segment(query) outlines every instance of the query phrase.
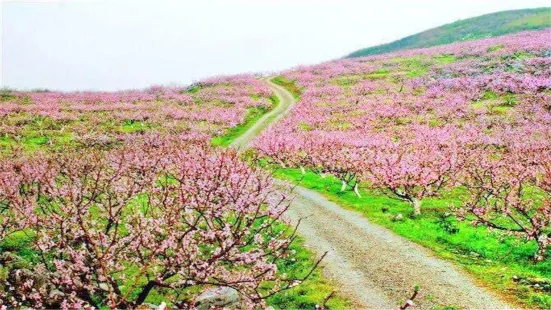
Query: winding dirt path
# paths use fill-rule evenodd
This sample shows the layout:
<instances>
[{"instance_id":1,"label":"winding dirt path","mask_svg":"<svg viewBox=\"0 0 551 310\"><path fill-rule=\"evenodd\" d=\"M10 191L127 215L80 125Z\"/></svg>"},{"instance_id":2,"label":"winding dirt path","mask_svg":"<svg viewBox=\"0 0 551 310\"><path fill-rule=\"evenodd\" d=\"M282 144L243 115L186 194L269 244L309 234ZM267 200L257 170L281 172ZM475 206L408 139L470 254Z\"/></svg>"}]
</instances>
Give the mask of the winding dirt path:
<instances>
[{"instance_id":1,"label":"winding dirt path","mask_svg":"<svg viewBox=\"0 0 551 310\"><path fill-rule=\"evenodd\" d=\"M265 129L271 124L276 122L291 110L291 109L295 103L293 96L287 91L279 85L275 84L268 78L262 78L274 92L279 99L279 104L272 110L264 115L249 129L230 144L230 146L239 150L243 150L247 148L250 142Z\"/></svg>"},{"instance_id":2,"label":"winding dirt path","mask_svg":"<svg viewBox=\"0 0 551 310\"><path fill-rule=\"evenodd\" d=\"M340 293L354 301L360 309L396 309L397 304L404 301L412 292L414 285L420 285L421 291L414 309L431 309L436 306L449 305L467 309L511 309L512 307L485 289L476 285L473 280L458 268L450 263L435 257L430 251L419 245L403 238L380 226L371 223L359 213L344 209L318 193L301 187L294 187L295 198L289 211L289 217L295 222L302 218L298 232L305 238L305 245L319 254L329 252L323 262L325 276L336 283ZM253 127L231 146L245 148L250 141L272 122L276 121L292 108L295 103L294 99L285 89L266 80L280 99L280 105Z\"/></svg>"}]
</instances>

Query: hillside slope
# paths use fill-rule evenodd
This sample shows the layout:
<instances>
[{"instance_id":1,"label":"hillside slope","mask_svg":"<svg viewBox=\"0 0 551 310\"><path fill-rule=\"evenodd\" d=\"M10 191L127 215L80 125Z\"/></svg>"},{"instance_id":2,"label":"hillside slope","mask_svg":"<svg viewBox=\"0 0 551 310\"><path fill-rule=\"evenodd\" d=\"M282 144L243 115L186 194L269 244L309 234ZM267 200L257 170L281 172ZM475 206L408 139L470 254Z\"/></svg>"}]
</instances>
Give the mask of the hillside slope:
<instances>
[{"instance_id":1,"label":"hillside slope","mask_svg":"<svg viewBox=\"0 0 551 310\"><path fill-rule=\"evenodd\" d=\"M404 49L419 48L451 43L459 41L471 40L488 37L496 36L528 30L543 29L551 26L551 7L543 8L516 10L493 13L458 21L435 28L389 43L362 49L349 54L346 58L360 57L391 52Z\"/></svg>"}]
</instances>

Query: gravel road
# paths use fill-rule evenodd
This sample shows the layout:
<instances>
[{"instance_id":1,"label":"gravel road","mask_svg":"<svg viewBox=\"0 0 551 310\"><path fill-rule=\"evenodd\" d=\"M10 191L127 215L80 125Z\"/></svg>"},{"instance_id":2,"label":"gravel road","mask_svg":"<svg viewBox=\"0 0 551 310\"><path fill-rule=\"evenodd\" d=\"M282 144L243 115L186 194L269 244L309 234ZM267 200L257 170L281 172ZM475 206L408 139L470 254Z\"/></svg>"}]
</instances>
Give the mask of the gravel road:
<instances>
[{"instance_id":1,"label":"gravel road","mask_svg":"<svg viewBox=\"0 0 551 310\"><path fill-rule=\"evenodd\" d=\"M347 296L364 308L375 309L395 309L398 302L404 302L412 293L415 285L421 286L420 295L415 299L416 309L431 309L437 306L451 305L466 309L511 309L512 307L488 291L476 285L472 279L450 263L435 257L430 251L419 245L403 238L380 226L371 223L360 214L352 211L346 210L316 192L300 187L295 187L296 197L288 215L295 221L302 217L298 232L305 238L305 245L319 254L329 251L324 261L324 275L337 283L342 295Z\"/></svg>"}]
</instances>

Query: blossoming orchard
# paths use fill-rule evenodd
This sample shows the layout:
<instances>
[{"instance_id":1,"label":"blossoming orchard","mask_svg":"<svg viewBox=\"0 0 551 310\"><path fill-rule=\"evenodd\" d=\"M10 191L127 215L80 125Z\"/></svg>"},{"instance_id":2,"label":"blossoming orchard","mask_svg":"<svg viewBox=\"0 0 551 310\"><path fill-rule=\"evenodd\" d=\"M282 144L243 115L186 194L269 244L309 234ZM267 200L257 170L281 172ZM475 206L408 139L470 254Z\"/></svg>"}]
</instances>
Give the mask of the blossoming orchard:
<instances>
[{"instance_id":1,"label":"blossoming orchard","mask_svg":"<svg viewBox=\"0 0 551 310\"><path fill-rule=\"evenodd\" d=\"M277 264L290 256L289 246L294 238L292 230L284 229L285 219L281 217L289 205L284 193L276 191L268 174L246 164L235 151L212 149L208 140L243 122L249 109L268 108L272 105L270 89L253 76L245 75L205 80L186 89L155 87L142 91L107 93L11 92L2 104L3 157L0 163L0 233L2 277L0 296L3 306L49 308L133 308L145 302L153 294L166 296L163 300L175 307L192 307L200 287L229 286L239 291L244 305L262 305L266 297L296 285L300 280L278 274ZM22 242L23 247L9 247L10 242Z\"/></svg>"},{"instance_id":2,"label":"blossoming orchard","mask_svg":"<svg viewBox=\"0 0 551 310\"><path fill-rule=\"evenodd\" d=\"M373 56L339 60L283 71L275 79L298 97L296 105L270 126L258 129L250 127L277 106L280 99L265 80L250 74L211 78L183 87L154 86L143 90L105 92L2 91L0 105L0 308L136 308L150 303L171 308L194 309L209 289L227 287L238 292L238 308L262 308L272 305L281 308L325 308L336 292L316 269L324 253L312 253L304 246L286 212L293 206L293 194L273 178L273 171L291 169L323 179L336 178L340 196L349 194L362 203L362 195L373 192L407 204L409 221L421 221L427 211L427 202L453 192L455 204L445 205L445 215L476 226L477 232L499 243L506 237L530 248L531 264L546 271L551 249L551 29ZM223 147L250 128L259 132L247 152ZM423 288L417 288L406 309ZM410 229L425 229L421 224Z\"/></svg>"},{"instance_id":3,"label":"blossoming orchard","mask_svg":"<svg viewBox=\"0 0 551 310\"><path fill-rule=\"evenodd\" d=\"M551 31L545 30L501 37L356 59L344 59L307 67L298 67L281 74L300 87L301 99L290 115L256 139L255 147L275 164L285 167L299 167L322 175L331 174L342 181L342 191L349 189L357 191L358 186L376 188L411 204L413 215L421 215L423 198L438 195L440 191L461 186L470 193L470 199L459 210L461 215L475 223L516 235L528 241L535 240L539 247L533 258L541 262L551 241L551 198L548 185L551 146Z\"/></svg>"}]
</instances>

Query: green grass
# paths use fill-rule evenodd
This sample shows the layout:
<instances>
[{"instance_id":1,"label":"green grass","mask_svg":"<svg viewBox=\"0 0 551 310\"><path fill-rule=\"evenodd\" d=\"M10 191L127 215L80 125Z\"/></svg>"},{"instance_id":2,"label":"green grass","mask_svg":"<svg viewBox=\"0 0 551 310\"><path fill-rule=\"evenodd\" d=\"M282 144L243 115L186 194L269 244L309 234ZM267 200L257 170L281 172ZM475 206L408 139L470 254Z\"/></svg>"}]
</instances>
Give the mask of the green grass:
<instances>
[{"instance_id":1,"label":"green grass","mask_svg":"<svg viewBox=\"0 0 551 310\"><path fill-rule=\"evenodd\" d=\"M211 144L214 146L219 146L224 147L228 146L236 139L243 134L260 119L263 115L267 113L276 107L279 103L278 97L274 95L270 97L271 105L269 108L263 107L255 107L249 108L246 116L244 122L234 127L230 128L222 135L211 138Z\"/></svg>"},{"instance_id":2,"label":"green grass","mask_svg":"<svg viewBox=\"0 0 551 310\"><path fill-rule=\"evenodd\" d=\"M389 70L385 68L382 68L370 73L363 75L364 80L365 79L374 80L387 78L389 76L390 72Z\"/></svg>"},{"instance_id":3,"label":"green grass","mask_svg":"<svg viewBox=\"0 0 551 310\"><path fill-rule=\"evenodd\" d=\"M405 202L391 198L379 192L362 187L361 192L362 198L356 197L353 192L340 193L340 182L331 176L324 178L310 172L303 176L298 169L279 169L274 176L296 182L305 187L319 192L331 200L346 208L359 212L374 223L381 225L410 240L418 243L430 249L439 256L451 261L467 270L482 284L500 293L507 299L527 307L547 309L551 307L551 259L535 265L531 260L537 246L532 242L526 243L510 238L491 233L485 227L475 227L465 222L460 222L451 214L450 207L460 205L463 192L458 189L444 194L439 198L428 198L423 201L423 216L416 218L409 217L412 208ZM403 214L403 221L394 221L393 218L399 213ZM545 289L538 290L532 287L536 282ZM511 279L516 276L521 280L516 282Z\"/></svg>"},{"instance_id":4,"label":"green grass","mask_svg":"<svg viewBox=\"0 0 551 310\"><path fill-rule=\"evenodd\" d=\"M12 150L12 148L20 148L27 152L34 152L48 148L51 149L59 149L69 145L73 141L73 137L71 133L55 134L45 133L41 135L38 131L31 134L25 135L22 139L16 140L8 136L0 136L0 155L9 154Z\"/></svg>"},{"instance_id":5,"label":"green grass","mask_svg":"<svg viewBox=\"0 0 551 310\"><path fill-rule=\"evenodd\" d=\"M8 101L16 98L15 97L15 96L8 92L0 90L0 102Z\"/></svg>"},{"instance_id":6,"label":"green grass","mask_svg":"<svg viewBox=\"0 0 551 310\"><path fill-rule=\"evenodd\" d=\"M144 122L133 120L125 120L122 125L121 125L119 130L124 133L133 133L144 132L148 129L150 128L150 124L148 124Z\"/></svg>"},{"instance_id":7,"label":"green grass","mask_svg":"<svg viewBox=\"0 0 551 310\"><path fill-rule=\"evenodd\" d=\"M320 266L312 274L304 283L287 291L281 292L268 299L268 303L277 309L314 309L315 305L321 305L324 300L335 288L333 284L322 277ZM290 277L300 278L306 275L315 262L313 253L306 249L303 245L303 240L299 238L290 248L296 252L294 260L288 261L283 264L278 265L279 273L285 273ZM337 295L335 295L329 299L327 305L332 309L348 309L352 306L351 302Z\"/></svg>"},{"instance_id":8,"label":"green grass","mask_svg":"<svg viewBox=\"0 0 551 310\"><path fill-rule=\"evenodd\" d=\"M294 99L298 101L302 92L302 89L295 84L294 81L289 80L284 77L279 76L272 79L270 80L274 83L285 88L293 95Z\"/></svg>"},{"instance_id":9,"label":"green grass","mask_svg":"<svg viewBox=\"0 0 551 310\"><path fill-rule=\"evenodd\" d=\"M512 112L514 108L518 101L518 97L514 94L497 94L494 92L486 91L480 99L472 102L470 105L472 109L477 110L484 109L488 109L490 114L499 115L506 115Z\"/></svg>"},{"instance_id":10,"label":"green grass","mask_svg":"<svg viewBox=\"0 0 551 310\"><path fill-rule=\"evenodd\" d=\"M448 55L442 54L440 55L434 56L433 59L437 62L435 63L443 65L452 63L458 60L457 59L454 55Z\"/></svg>"},{"instance_id":11,"label":"green grass","mask_svg":"<svg viewBox=\"0 0 551 310\"><path fill-rule=\"evenodd\" d=\"M194 84L190 86L189 86L187 90L185 91L192 94L195 94L199 92L202 88L203 87L199 84Z\"/></svg>"},{"instance_id":12,"label":"green grass","mask_svg":"<svg viewBox=\"0 0 551 310\"><path fill-rule=\"evenodd\" d=\"M543 10L535 14L526 16L512 21L505 25L504 27L510 29L524 28L527 29L538 29L544 26L548 27L551 22L551 12L548 10Z\"/></svg>"},{"instance_id":13,"label":"green grass","mask_svg":"<svg viewBox=\"0 0 551 310\"><path fill-rule=\"evenodd\" d=\"M428 72L431 65L431 63L428 58L420 56L411 57L403 58L402 57L394 58L393 61L399 63L401 69L407 72L406 75L411 78L422 76Z\"/></svg>"}]
</instances>

